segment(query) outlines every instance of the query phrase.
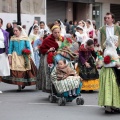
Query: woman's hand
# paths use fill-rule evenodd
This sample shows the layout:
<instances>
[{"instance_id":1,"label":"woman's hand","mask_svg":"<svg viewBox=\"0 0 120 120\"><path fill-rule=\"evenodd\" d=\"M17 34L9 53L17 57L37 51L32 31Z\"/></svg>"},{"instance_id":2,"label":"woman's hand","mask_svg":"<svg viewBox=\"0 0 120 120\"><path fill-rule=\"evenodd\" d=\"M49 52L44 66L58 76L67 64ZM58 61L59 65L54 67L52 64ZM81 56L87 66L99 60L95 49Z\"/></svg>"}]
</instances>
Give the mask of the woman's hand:
<instances>
[{"instance_id":1,"label":"woman's hand","mask_svg":"<svg viewBox=\"0 0 120 120\"><path fill-rule=\"evenodd\" d=\"M8 57L9 63L11 66L12 64L12 56L10 56Z\"/></svg>"},{"instance_id":2,"label":"woman's hand","mask_svg":"<svg viewBox=\"0 0 120 120\"><path fill-rule=\"evenodd\" d=\"M90 68L91 67L89 63L87 62L85 62L85 66L88 68Z\"/></svg>"},{"instance_id":3,"label":"woman's hand","mask_svg":"<svg viewBox=\"0 0 120 120\"><path fill-rule=\"evenodd\" d=\"M120 63L118 61L116 64L117 69L118 68L120 67Z\"/></svg>"},{"instance_id":4,"label":"woman's hand","mask_svg":"<svg viewBox=\"0 0 120 120\"><path fill-rule=\"evenodd\" d=\"M67 50L69 51L69 47L66 46L62 49Z\"/></svg>"},{"instance_id":5,"label":"woman's hand","mask_svg":"<svg viewBox=\"0 0 120 120\"><path fill-rule=\"evenodd\" d=\"M53 47L48 50L48 52L56 51L55 50L55 48Z\"/></svg>"},{"instance_id":6,"label":"woman's hand","mask_svg":"<svg viewBox=\"0 0 120 120\"><path fill-rule=\"evenodd\" d=\"M38 46L37 45L34 49L36 52L38 50Z\"/></svg>"}]
</instances>

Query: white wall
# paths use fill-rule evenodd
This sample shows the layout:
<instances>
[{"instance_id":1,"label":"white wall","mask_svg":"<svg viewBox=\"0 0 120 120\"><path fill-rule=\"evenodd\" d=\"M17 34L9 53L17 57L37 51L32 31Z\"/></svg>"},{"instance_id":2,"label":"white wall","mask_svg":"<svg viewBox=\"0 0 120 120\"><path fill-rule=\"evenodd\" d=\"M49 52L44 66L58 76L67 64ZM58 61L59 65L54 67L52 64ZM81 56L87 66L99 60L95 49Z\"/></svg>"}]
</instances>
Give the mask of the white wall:
<instances>
[{"instance_id":1,"label":"white wall","mask_svg":"<svg viewBox=\"0 0 120 120\"><path fill-rule=\"evenodd\" d=\"M25 14L21 14L21 19L22 25L26 25L27 30L27 32L32 25L34 20L34 17L40 17L41 19L39 20L47 22L46 21L46 15L35 15ZM17 21L17 14L11 13L0 13L0 18L4 19L3 20L3 27L1 28L6 29L6 25L8 22L12 23L13 21Z\"/></svg>"}]
</instances>

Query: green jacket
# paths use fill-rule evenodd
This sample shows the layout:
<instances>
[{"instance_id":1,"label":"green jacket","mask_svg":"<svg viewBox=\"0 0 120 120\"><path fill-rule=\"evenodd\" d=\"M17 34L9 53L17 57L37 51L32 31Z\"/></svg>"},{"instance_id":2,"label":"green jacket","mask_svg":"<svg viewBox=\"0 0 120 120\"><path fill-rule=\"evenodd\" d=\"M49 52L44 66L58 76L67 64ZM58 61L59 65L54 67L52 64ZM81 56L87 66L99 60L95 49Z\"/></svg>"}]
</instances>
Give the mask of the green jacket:
<instances>
[{"instance_id":1,"label":"green jacket","mask_svg":"<svg viewBox=\"0 0 120 120\"><path fill-rule=\"evenodd\" d=\"M106 26L104 26L99 29L100 33L100 36L101 48L104 49L104 46L103 45L106 39ZM118 42L120 47L120 27L116 25L114 25L114 35L117 35L119 37L119 41Z\"/></svg>"}]
</instances>

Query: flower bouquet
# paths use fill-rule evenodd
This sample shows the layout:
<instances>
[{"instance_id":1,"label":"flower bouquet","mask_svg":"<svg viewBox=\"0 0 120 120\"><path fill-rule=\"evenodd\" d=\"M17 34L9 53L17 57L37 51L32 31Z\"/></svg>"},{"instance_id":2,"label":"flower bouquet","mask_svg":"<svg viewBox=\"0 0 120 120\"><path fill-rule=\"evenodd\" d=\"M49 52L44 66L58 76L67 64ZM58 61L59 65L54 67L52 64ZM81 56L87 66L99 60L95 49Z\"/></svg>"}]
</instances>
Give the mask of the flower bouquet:
<instances>
[{"instance_id":1,"label":"flower bouquet","mask_svg":"<svg viewBox=\"0 0 120 120\"><path fill-rule=\"evenodd\" d=\"M105 56L104 58L104 62L105 64L109 64L111 61L111 57L109 56Z\"/></svg>"},{"instance_id":2,"label":"flower bouquet","mask_svg":"<svg viewBox=\"0 0 120 120\"><path fill-rule=\"evenodd\" d=\"M116 61L113 59L114 58L109 55L106 55L104 58L103 63L104 61L104 67L115 67L116 65Z\"/></svg>"},{"instance_id":3,"label":"flower bouquet","mask_svg":"<svg viewBox=\"0 0 120 120\"><path fill-rule=\"evenodd\" d=\"M25 60L25 67L26 69L29 65L29 57L31 53L32 52L28 49L23 49L22 54Z\"/></svg>"}]
</instances>

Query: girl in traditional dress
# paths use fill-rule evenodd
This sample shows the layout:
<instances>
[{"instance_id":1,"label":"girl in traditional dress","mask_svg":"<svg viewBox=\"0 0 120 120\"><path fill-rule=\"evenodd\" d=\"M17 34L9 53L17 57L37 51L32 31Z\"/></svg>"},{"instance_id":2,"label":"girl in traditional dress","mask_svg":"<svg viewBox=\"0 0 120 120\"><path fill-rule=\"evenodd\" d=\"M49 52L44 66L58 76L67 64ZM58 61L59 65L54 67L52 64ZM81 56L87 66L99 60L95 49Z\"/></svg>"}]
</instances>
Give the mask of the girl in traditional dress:
<instances>
[{"instance_id":1,"label":"girl in traditional dress","mask_svg":"<svg viewBox=\"0 0 120 120\"><path fill-rule=\"evenodd\" d=\"M80 73L80 75L83 79L83 83L82 90L91 91L100 89L99 88L99 82L98 80L99 76L98 72L96 68L95 61L96 57L94 53L94 43L92 39L89 39L87 40L83 43L81 44L79 52L79 59L78 63L80 71L79 75Z\"/></svg>"},{"instance_id":2,"label":"girl in traditional dress","mask_svg":"<svg viewBox=\"0 0 120 120\"><path fill-rule=\"evenodd\" d=\"M6 83L18 85L18 90L20 90L24 88L26 86L35 85L36 83L36 68L30 56L31 51L30 50L30 43L28 38L24 33L24 31L21 26L17 26L15 27L14 28L14 33L15 35L11 38L9 48L9 62L11 69L10 67L11 71L10 76L4 77L3 77L2 81Z\"/></svg>"},{"instance_id":3,"label":"girl in traditional dress","mask_svg":"<svg viewBox=\"0 0 120 120\"><path fill-rule=\"evenodd\" d=\"M116 49L118 45L118 36L113 35L115 36L110 36L106 41L104 45L105 45L106 49L104 51L104 67L101 69L100 74L99 81L100 79L100 87L99 92L98 105L103 106L105 106L105 113L111 113L109 114L113 113L118 112L120 113L120 83L120 72L119 68L116 67L120 67L120 63L118 54L117 53Z\"/></svg>"},{"instance_id":4,"label":"girl in traditional dress","mask_svg":"<svg viewBox=\"0 0 120 120\"><path fill-rule=\"evenodd\" d=\"M77 26L75 34L76 34L77 38L77 42L81 43L80 44L86 40L88 39L87 33L84 31L83 27L79 26Z\"/></svg>"},{"instance_id":5,"label":"girl in traditional dress","mask_svg":"<svg viewBox=\"0 0 120 120\"><path fill-rule=\"evenodd\" d=\"M9 33L2 29L3 21L0 17L0 61L1 65L0 70L0 81L1 81L3 76L7 76L10 75L10 70L8 58L8 49L9 37ZM1 91L0 91L1 94L3 92Z\"/></svg>"}]
</instances>

